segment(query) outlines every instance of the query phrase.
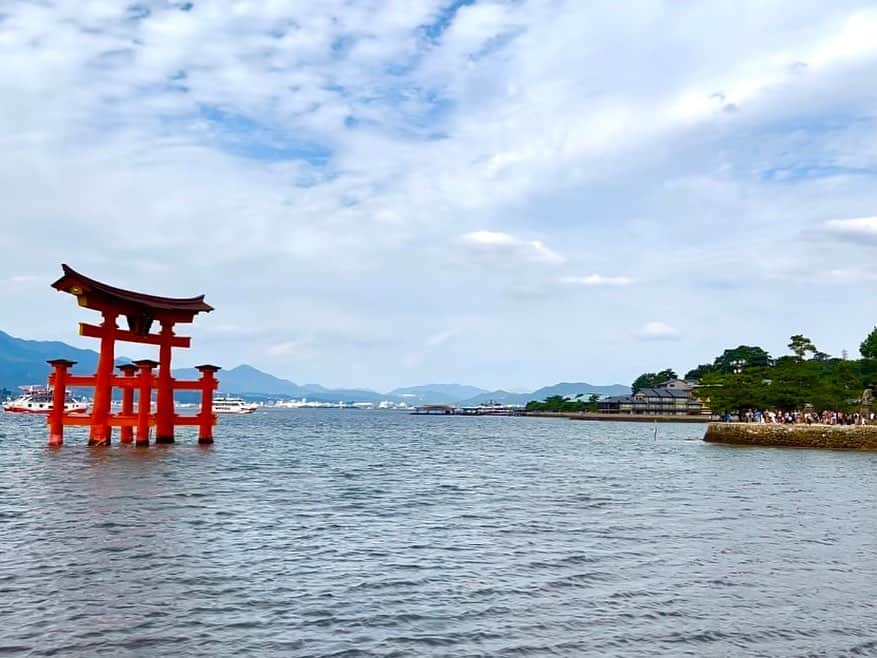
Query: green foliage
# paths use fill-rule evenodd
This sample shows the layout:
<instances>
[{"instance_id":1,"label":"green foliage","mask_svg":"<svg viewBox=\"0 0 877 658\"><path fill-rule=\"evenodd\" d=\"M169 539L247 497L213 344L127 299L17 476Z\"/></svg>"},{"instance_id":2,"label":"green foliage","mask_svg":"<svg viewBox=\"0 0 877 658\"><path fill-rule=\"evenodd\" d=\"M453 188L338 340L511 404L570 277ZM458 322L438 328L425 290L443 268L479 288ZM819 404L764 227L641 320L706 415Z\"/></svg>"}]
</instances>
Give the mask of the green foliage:
<instances>
[{"instance_id":1,"label":"green foliage","mask_svg":"<svg viewBox=\"0 0 877 658\"><path fill-rule=\"evenodd\" d=\"M730 349L726 349L723 354L715 358L712 369L719 373L731 373L752 367L766 367L772 364L772 359L770 354L760 347L741 345L736 348Z\"/></svg>"},{"instance_id":2,"label":"green foliage","mask_svg":"<svg viewBox=\"0 0 877 658\"><path fill-rule=\"evenodd\" d=\"M704 376L695 390L694 395L707 405L715 413L733 412L742 409L764 407L763 402L766 398L766 368L748 368L737 374L732 374L717 372L711 372Z\"/></svg>"},{"instance_id":3,"label":"green foliage","mask_svg":"<svg viewBox=\"0 0 877 658\"><path fill-rule=\"evenodd\" d=\"M655 387L669 380L678 378L678 375L671 369L666 369L656 373L644 373L637 378L632 385L633 394L644 388L650 388Z\"/></svg>"},{"instance_id":4,"label":"green foliage","mask_svg":"<svg viewBox=\"0 0 877 658\"><path fill-rule=\"evenodd\" d=\"M702 364L689 371L685 375L685 379L688 380L700 381L707 375L716 371L716 367L711 364Z\"/></svg>"},{"instance_id":5,"label":"green foliage","mask_svg":"<svg viewBox=\"0 0 877 658\"><path fill-rule=\"evenodd\" d=\"M740 373L710 373L704 377L694 394L708 404L714 413L734 412L747 409L776 409L786 411L802 410L810 407L819 412L824 410L853 411L864 388L866 375L861 362L845 361L840 359L804 360L794 357L785 357L777 360L773 366L743 369Z\"/></svg>"},{"instance_id":6,"label":"green foliage","mask_svg":"<svg viewBox=\"0 0 877 658\"><path fill-rule=\"evenodd\" d=\"M817 349L810 339L800 334L790 336L790 340L788 347L796 356L799 359L803 359L808 352L812 353L816 353Z\"/></svg>"},{"instance_id":7,"label":"green foliage","mask_svg":"<svg viewBox=\"0 0 877 658\"><path fill-rule=\"evenodd\" d=\"M559 395L555 395L547 398L542 402L536 401L529 401L526 406L526 411L543 412L556 412L569 413L585 411L588 403L581 400L581 396L571 400Z\"/></svg>"},{"instance_id":8,"label":"green foliage","mask_svg":"<svg viewBox=\"0 0 877 658\"><path fill-rule=\"evenodd\" d=\"M852 362L857 364L863 384L865 388L871 388L877 390L877 358L866 358L857 362Z\"/></svg>"},{"instance_id":9,"label":"green foliage","mask_svg":"<svg viewBox=\"0 0 877 658\"><path fill-rule=\"evenodd\" d=\"M877 359L877 326L874 328L860 345L860 352L863 358L868 359Z\"/></svg>"},{"instance_id":10,"label":"green foliage","mask_svg":"<svg viewBox=\"0 0 877 658\"><path fill-rule=\"evenodd\" d=\"M583 398L583 394L577 394L574 399L568 399L559 395L550 396L543 401L531 401L526 404L526 411L543 412L573 413L586 411L593 412L598 412L598 402L601 397L597 394L591 394L586 401Z\"/></svg>"}]
</instances>

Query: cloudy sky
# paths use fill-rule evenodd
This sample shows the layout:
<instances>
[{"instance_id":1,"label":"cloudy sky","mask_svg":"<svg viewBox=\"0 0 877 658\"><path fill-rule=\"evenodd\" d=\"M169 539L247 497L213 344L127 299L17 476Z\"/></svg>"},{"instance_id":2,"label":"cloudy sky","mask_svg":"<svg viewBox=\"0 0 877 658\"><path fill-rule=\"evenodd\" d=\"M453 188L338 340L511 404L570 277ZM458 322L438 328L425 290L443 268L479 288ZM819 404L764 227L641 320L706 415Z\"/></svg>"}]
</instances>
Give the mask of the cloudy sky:
<instances>
[{"instance_id":1,"label":"cloudy sky","mask_svg":"<svg viewBox=\"0 0 877 658\"><path fill-rule=\"evenodd\" d=\"M0 329L19 336L95 346L75 336L75 322L94 318L47 285L59 275L61 262L119 286L176 297L204 292L217 310L190 327L195 347L179 357L180 366L209 360L228 367L245 362L298 382L378 388L436 381L525 389L564 380L627 384L642 371L670 367L684 371L741 342L783 353L790 334L804 332L826 353L851 352L877 321L877 8L872 3L822 0L705 2L647 1L623 3L552 0L351 0L153 1L4 0L0 13Z\"/></svg>"}]
</instances>

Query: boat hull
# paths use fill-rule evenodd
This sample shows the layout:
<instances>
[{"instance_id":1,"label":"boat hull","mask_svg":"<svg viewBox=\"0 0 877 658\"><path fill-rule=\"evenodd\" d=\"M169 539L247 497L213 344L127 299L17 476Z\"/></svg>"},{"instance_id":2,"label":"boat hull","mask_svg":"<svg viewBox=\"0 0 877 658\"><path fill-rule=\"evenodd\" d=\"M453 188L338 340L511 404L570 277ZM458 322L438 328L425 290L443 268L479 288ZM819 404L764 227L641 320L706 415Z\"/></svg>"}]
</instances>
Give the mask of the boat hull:
<instances>
[{"instance_id":1,"label":"boat hull","mask_svg":"<svg viewBox=\"0 0 877 658\"><path fill-rule=\"evenodd\" d=\"M55 402L51 387L46 387L39 385L21 386L25 393L14 399L8 399L3 402L2 407L5 412L12 413L46 415L53 412ZM87 412L89 404L84 400L78 400L68 393L63 401L64 414L78 414Z\"/></svg>"},{"instance_id":2,"label":"boat hull","mask_svg":"<svg viewBox=\"0 0 877 658\"><path fill-rule=\"evenodd\" d=\"M11 404L7 405L3 405L3 410L8 413L13 413L25 415L49 415L53 410L51 407L47 408L29 408ZM82 414L87 413L88 409L86 405L85 407L75 406L77 407L65 407L64 412L66 414Z\"/></svg>"}]
</instances>

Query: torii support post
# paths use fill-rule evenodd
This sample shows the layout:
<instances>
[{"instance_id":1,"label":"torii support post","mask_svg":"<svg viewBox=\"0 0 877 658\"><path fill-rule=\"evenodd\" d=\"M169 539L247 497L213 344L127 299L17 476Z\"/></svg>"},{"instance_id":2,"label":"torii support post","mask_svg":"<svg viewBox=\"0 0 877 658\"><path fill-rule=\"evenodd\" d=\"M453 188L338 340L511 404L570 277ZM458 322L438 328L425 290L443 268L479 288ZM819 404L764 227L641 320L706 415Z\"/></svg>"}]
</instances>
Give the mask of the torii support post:
<instances>
[{"instance_id":1,"label":"torii support post","mask_svg":"<svg viewBox=\"0 0 877 658\"><path fill-rule=\"evenodd\" d=\"M212 365L203 365L195 367L201 374L201 408L199 416L199 433L198 444L213 444L213 426L215 423L215 419L212 408L213 396L214 392L218 387L218 382L214 374L222 368Z\"/></svg>"},{"instance_id":2,"label":"torii support post","mask_svg":"<svg viewBox=\"0 0 877 658\"><path fill-rule=\"evenodd\" d=\"M159 369L157 387L156 438L156 444L169 444L174 443L174 418L175 412L174 405L173 382L171 370L171 354L174 335L173 328L174 322L162 320L161 325L159 352Z\"/></svg>"},{"instance_id":3,"label":"torii support post","mask_svg":"<svg viewBox=\"0 0 877 658\"><path fill-rule=\"evenodd\" d=\"M50 380L53 386L53 404L51 414L49 419L50 429L49 447L61 447L63 443L63 431L64 409L66 398L66 384L69 370L77 362L63 359L48 360L48 364L52 366L53 370Z\"/></svg>"},{"instance_id":4,"label":"torii support post","mask_svg":"<svg viewBox=\"0 0 877 658\"><path fill-rule=\"evenodd\" d=\"M149 447L149 442L151 404L151 396L153 377L153 369L159 365L156 361L146 359L135 361L134 365L139 369L138 378L138 401L136 447Z\"/></svg>"},{"instance_id":5,"label":"torii support post","mask_svg":"<svg viewBox=\"0 0 877 658\"><path fill-rule=\"evenodd\" d=\"M111 411L112 391L112 383L115 355L114 357L118 313L111 310L104 310L103 315L103 322L101 326L100 349L95 383L94 398L91 419L89 446L109 446L111 442L111 429L108 423Z\"/></svg>"},{"instance_id":6,"label":"torii support post","mask_svg":"<svg viewBox=\"0 0 877 658\"><path fill-rule=\"evenodd\" d=\"M118 366L124 377L132 379L132 385L126 386L122 389L122 403L121 414L129 417L134 415L134 390L133 381L138 367L132 363ZM120 442L123 444L131 444L134 440L134 428L129 425L125 425L120 428Z\"/></svg>"}]
</instances>

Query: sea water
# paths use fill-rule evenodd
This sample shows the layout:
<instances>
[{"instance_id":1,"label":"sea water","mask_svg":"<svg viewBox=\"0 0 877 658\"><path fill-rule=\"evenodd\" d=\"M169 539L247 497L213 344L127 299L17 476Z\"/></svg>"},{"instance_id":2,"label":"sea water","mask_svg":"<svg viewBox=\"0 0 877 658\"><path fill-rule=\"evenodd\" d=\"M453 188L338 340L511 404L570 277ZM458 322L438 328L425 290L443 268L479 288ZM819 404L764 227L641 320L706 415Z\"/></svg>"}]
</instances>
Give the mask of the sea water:
<instances>
[{"instance_id":1,"label":"sea water","mask_svg":"<svg viewBox=\"0 0 877 658\"><path fill-rule=\"evenodd\" d=\"M47 432L42 419L0 415L0 655L220 656L225 655L334 656L828 656L877 655L877 454L707 445L700 426L584 422L541 418L413 416L397 412L338 410L263 410L249 416L221 417L213 447L201 448L185 431L174 446L87 448L83 432L69 432L62 450L46 449Z\"/></svg>"}]
</instances>

